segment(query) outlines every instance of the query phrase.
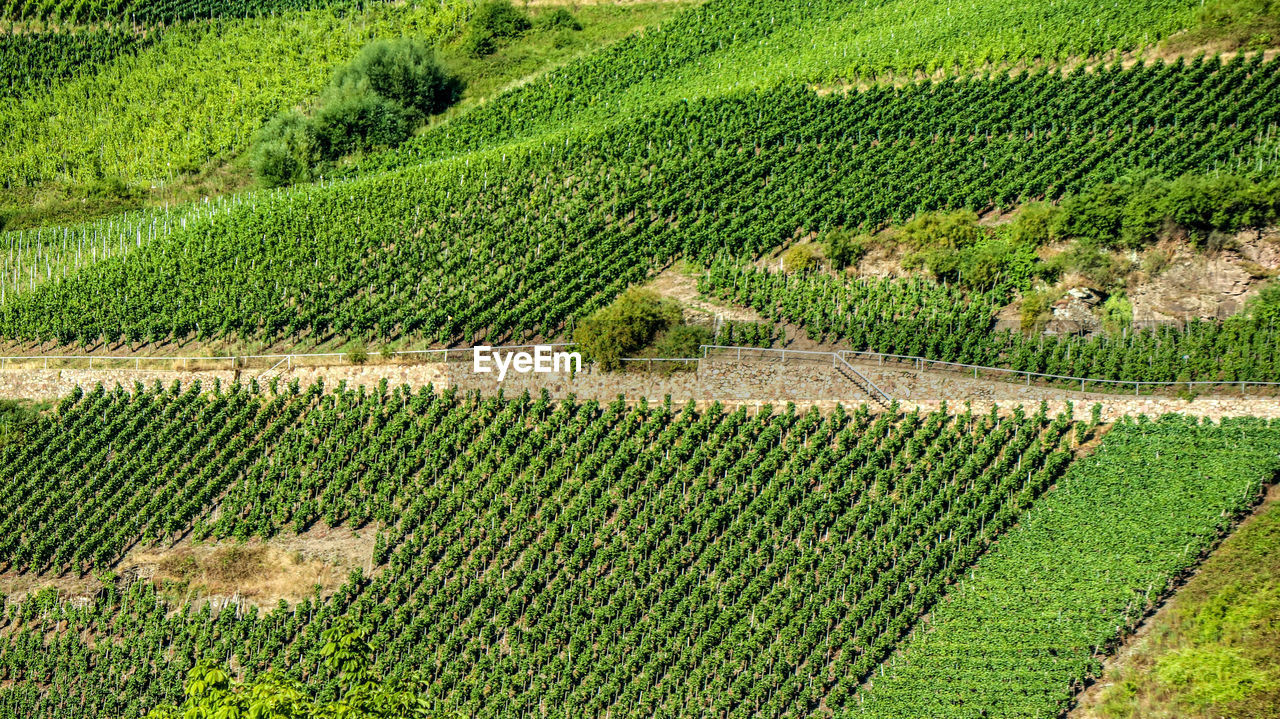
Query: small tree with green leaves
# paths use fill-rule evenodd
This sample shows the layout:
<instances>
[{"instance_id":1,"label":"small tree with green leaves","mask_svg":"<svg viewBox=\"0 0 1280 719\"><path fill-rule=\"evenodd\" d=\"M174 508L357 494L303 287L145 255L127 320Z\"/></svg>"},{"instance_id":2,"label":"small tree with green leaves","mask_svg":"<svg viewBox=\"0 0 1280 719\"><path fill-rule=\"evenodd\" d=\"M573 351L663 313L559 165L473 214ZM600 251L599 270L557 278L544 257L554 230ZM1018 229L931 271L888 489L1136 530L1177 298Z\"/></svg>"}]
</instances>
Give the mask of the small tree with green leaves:
<instances>
[{"instance_id":1,"label":"small tree with green leaves","mask_svg":"<svg viewBox=\"0 0 1280 719\"><path fill-rule=\"evenodd\" d=\"M370 666L369 628L363 627L352 629L346 621L341 620L322 634L323 647L320 651L325 666L337 676L338 698L330 702L314 702L307 686L280 673L271 672L248 684L236 681L212 660L201 660L189 672L184 686L185 700L180 706L167 705L154 708L147 715L148 719L424 719L451 716L429 710L424 682L419 679L398 680L379 677Z\"/></svg>"}]
</instances>

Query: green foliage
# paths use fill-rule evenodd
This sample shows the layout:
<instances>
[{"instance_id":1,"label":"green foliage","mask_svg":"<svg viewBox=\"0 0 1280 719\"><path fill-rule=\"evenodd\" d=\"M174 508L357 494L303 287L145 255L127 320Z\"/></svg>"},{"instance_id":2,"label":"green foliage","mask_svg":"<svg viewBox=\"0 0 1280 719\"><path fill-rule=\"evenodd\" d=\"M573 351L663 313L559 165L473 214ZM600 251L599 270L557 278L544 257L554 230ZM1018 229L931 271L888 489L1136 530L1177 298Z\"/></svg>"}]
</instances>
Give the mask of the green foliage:
<instances>
[{"instance_id":1,"label":"green foliage","mask_svg":"<svg viewBox=\"0 0 1280 719\"><path fill-rule=\"evenodd\" d=\"M356 570L333 592L269 610L166 595L150 581L121 581L82 601L59 600L56 591L0 605L7 629L0 637L6 679L0 697L5 716L52 716L58 706L74 706L76 719L136 717L182 691L183 675L202 658L213 658L247 676L247 688L216 680L218 690L243 694L268 672L304 681L303 699L321 705L347 701L365 683L419 677L434 710L524 715L650 717L664 704L673 716L700 716L717 703L763 719L857 710L856 692L897 645L1067 467L1068 416L846 410L797 412L794 408L695 406L485 395L400 386L378 390L314 386L269 395L241 387L203 396L186 388L91 392L72 400L19 452L0 453L0 559L123 551L162 526L203 539L245 534L265 537L322 520L334 527L381 526L385 563L371 576ZM630 661L661 656L671 665L659 676ZM735 676L750 679L702 688L698 676ZM786 700L772 700L765 684L789 687ZM121 675L148 687L121 691Z\"/></svg>"},{"instance_id":2,"label":"green foliage","mask_svg":"<svg viewBox=\"0 0 1280 719\"><path fill-rule=\"evenodd\" d=\"M538 27L543 30L556 31L566 30L575 32L583 29L581 22L567 9L563 7L556 7L555 9L540 16L537 21Z\"/></svg>"},{"instance_id":3,"label":"green foliage","mask_svg":"<svg viewBox=\"0 0 1280 719\"><path fill-rule=\"evenodd\" d=\"M39 32L10 32L0 36L0 63L6 82L0 84L0 98L15 98L48 90L79 73L94 70L122 56L136 53L158 40L164 34L158 30L139 32L133 27L97 27Z\"/></svg>"},{"instance_id":4,"label":"green foliage","mask_svg":"<svg viewBox=\"0 0 1280 719\"><path fill-rule=\"evenodd\" d=\"M311 181L313 165L320 159L320 146L313 123L299 113L291 112L280 115L262 127L255 135L250 158L250 162L256 176L268 187L273 187Z\"/></svg>"},{"instance_id":5,"label":"green foliage","mask_svg":"<svg viewBox=\"0 0 1280 719\"><path fill-rule=\"evenodd\" d=\"M917 633L862 695L861 715L872 717L1058 716L1068 707L1079 686L1102 671L1099 657L1142 620L1250 506L1280 468L1280 428L1257 419L1224 420L1219 426L1173 415L1154 421L1143 417L1123 420L1105 436L1096 452L1073 463L1056 487L1021 516L1019 524L979 561L932 615L928 631ZM1172 658L1164 669L1171 682L1204 685L1204 699L1239 695L1263 684L1260 675L1231 655L1213 651Z\"/></svg>"},{"instance_id":6,"label":"green foliage","mask_svg":"<svg viewBox=\"0 0 1280 719\"><path fill-rule=\"evenodd\" d=\"M314 117L308 119L295 112L288 112L269 122L256 134L251 152L251 164L258 178L269 187L309 181L319 160L334 160L348 154L397 145L410 136L415 126L427 115L437 113L458 99L462 85L440 63L432 49L420 40L407 38L396 40L380 40L369 44L348 64L338 70L320 98Z\"/></svg>"},{"instance_id":7,"label":"green foliage","mask_svg":"<svg viewBox=\"0 0 1280 719\"><path fill-rule=\"evenodd\" d=\"M29 401L8 399L0 399L0 449L10 444L23 442L32 431L36 428L40 418L39 412Z\"/></svg>"},{"instance_id":8,"label":"green foliage","mask_svg":"<svg viewBox=\"0 0 1280 719\"><path fill-rule=\"evenodd\" d=\"M1082 378L1160 382L1270 380L1280 375L1280 353L1260 349L1280 342L1280 325L1244 318L1223 322L1193 322L1184 327L1167 327L1127 332L1117 336L1025 336L1020 332L993 331L994 316L1008 301L1008 294L1002 287L985 293L923 279L901 280L839 277L824 273L788 275L760 270L747 264L725 261L714 263L699 283L701 293L753 308L768 320L796 323L813 342L838 342L852 349ZM1032 298L1029 323L1039 317L1041 303L1049 298ZM1131 317L1125 300L1112 302L1118 318Z\"/></svg>"},{"instance_id":9,"label":"green foliage","mask_svg":"<svg viewBox=\"0 0 1280 719\"><path fill-rule=\"evenodd\" d=\"M1132 303L1124 292L1117 292L1108 296L1103 303L1101 310L1101 321L1105 330L1114 334L1127 330L1132 326L1133 318L1133 308Z\"/></svg>"},{"instance_id":10,"label":"green foliage","mask_svg":"<svg viewBox=\"0 0 1280 719\"><path fill-rule=\"evenodd\" d=\"M312 121L322 157L330 159L380 146L393 146L401 142L412 133L413 115L405 108L394 101L371 92L360 86L343 86L326 93Z\"/></svg>"},{"instance_id":11,"label":"green foliage","mask_svg":"<svg viewBox=\"0 0 1280 719\"><path fill-rule=\"evenodd\" d=\"M1276 691L1280 686L1280 678L1265 668L1256 665L1238 651L1226 648L1203 649L1189 648L1176 651L1162 656L1157 663L1155 673L1159 682L1179 694L1181 700L1195 709L1202 710L1209 707L1243 701L1252 695Z\"/></svg>"},{"instance_id":12,"label":"green foliage","mask_svg":"<svg viewBox=\"0 0 1280 719\"><path fill-rule=\"evenodd\" d=\"M1051 305L1059 296L1055 293L1047 290L1026 293L1022 297L1019 308L1020 318L1020 328L1022 332L1030 334L1037 334L1041 332L1051 317Z\"/></svg>"},{"instance_id":13,"label":"green foliage","mask_svg":"<svg viewBox=\"0 0 1280 719\"><path fill-rule=\"evenodd\" d=\"M427 689L420 681L386 680L371 670L371 651L366 640L370 633L368 626L353 627L341 620L321 634L323 644L319 652L325 666L338 676L341 695L333 701L312 701L307 686L282 674L270 672L249 684L233 681L227 672L208 659L198 662L188 673L184 688L186 697L181 706L157 706L147 714L147 719L225 719L229 717L248 717L252 719L427 719L443 715L428 711Z\"/></svg>"},{"instance_id":14,"label":"green foliage","mask_svg":"<svg viewBox=\"0 0 1280 719\"><path fill-rule=\"evenodd\" d=\"M310 10L329 6L348 7L379 0L83 0L73 3L50 0L19 1L0 3L0 18L29 21L40 21L67 25L127 21L139 26L171 24L178 21L230 17L252 17Z\"/></svg>"},{"instance_id":15,"label":"green foliage","mask_svg":"<svg viewBox=\"0 0 1280 719\"><path fill-rule=\"evenodd\" d=\"M800 244L792 246L782 254L782 267L788 273L795 274L808 272L816 268L818 264L818 258L812 247L806 244Z\"/></svg>"},{"instance_id":16,"label":"green foliage","mask_svg":"<svg viewBox=\"0 0 1280 719\"><path fill-rule=\"evenodd\" d=\"M904 258L904 268L925 267L938 281L955 282L971 288L986 291L999 287L1026 289L1037 274L1039 262L1034 252L1035 243L1000 238L979 226L977 215L968 209L952 212L929 212L920 214L901 227L900 241L916 251ZM1017 230L1021 239L1025 240L1026 222Z\"/></svg>"},{"instance_id":17,"label":"green foliage","mask_svg":"<svg viewBox=\"0 0 1280 719\"><path fill-rule=\"evenodd\" d=\"M730 320L722 323L714 340L715 344L730 346L770 347L780 335L778 328L771 323L764 322L738 321Z\"/></svg>"},{"instance_id":18,"label":"green foliage","mask_svg":"<svg viewBox=\"0 0 1280 719\"><path fill-rule=\"evenodd\" d=\"M610 304L583 319L574 332L574 341L582 350L586 358L595 361L605 370L619 369L621 357L633 356L652 342L658 334L681 323L682 311L675 301L663 298L649 290L630 288Z\"/></svg>"},{"instance_id":19,"label":"green foliage","mask_svg":"<svg viewBox=\"0 0 1280 719\"><path fill-rule=\"evenodd\" d=\"M368 352L364 343L357 340L351 344L346 353L346 359L352 364L357 365L361 365L368 361Z\"/></svg>"},{"instance_id":20,"label":"green foliage","mask_svg":"<svg viewBox=\"0 0 1280 719\"><path fill-rule=\"evenodd\" d=\"M869 252L870 237L866 235L857 235L845 229L834 229L827 232L822 240L822 244L824 255L831 264L833 268L839 270L858 263Z\"/></svg>"},{"instance_id":21,"label":"green foliage","mask_svg":"<svg viewBox=\"0 0 1280 719\"><path fill-rule=\"evenodd\" d=\"M1280 281L1273 280L1262 286L1257 295L1248 301L1246 308L1246 314L1257 322L1265 324L1280 324Z\"/></svg>"},{"instance_id":22,"label":"green foliage","mask_svg":"<svg viewBox=\"0 0 1280 719\"><path fill-rule=\"evenodd\" d=\"M509 0L484 0L476 9L462 43L464 51L473 56L482 56L494 52L504 42L518 37L533 26L526 14L514 7Z\"/></svg>"},{"instance_id":23,"label":"green foliage","mask_svg":"<svg viewBox=\"0 0 1280 719\"><path fill-rule=\"evenodd\" d=\"M913 262L921 264L939 281L954 282L975 290L986 291L1002 287L1012 289L1027 289L1036 277L1044 273L1045 268L1041 267L1038 258L1031 247L996 238L982 239L975 244L958 249L944 247L916 253L904 266L910 266Z\"/></svg>"},{"instance_id":24,"label":"green foliage","mask_svg":"<svg viewBox=\"0 0 1280 719\"><path fill-rule=\"evenodd\" d=\"M701 345L712 344L713 336L711 330L702 326L681 324L669 327L658 335L654 341L651 354L656 357L663 358L693 358L702 356Z\"/></svg>"},{"instance_id":25,"label":"green foliage","mask_svg":"<svg viewBox=\"0 0 1280 719\"><path fill-rule=\"evenodd\" d=\"M403 166L514 141L558 137L568 128L638 117L666 105L705 101L727 91L746 92L781 86L797 86L947 73L967 77L992 66L1040 65L1149 46L1190 23L1196 7L1185 0L1157 0L1141 3L1109 3L1096 0L1068 0L1050 5L982 0L961 6L942 0L921 0L905 13L900 5L870 3L853 11L847 0L817 0L800 4L787 0L720 0L691 7L645 33L557 69L446 127L431 129L392 156L369 160L362 168ZM974 125L983 121L982 111L958 115L953 112L926 115L896 114L895 119L935 118L940 131L927 142L986 135ZM1079 172L1090 173L1095 154L1086 152L1046 183L1020 187L1014 196L1000 199L999 206L1011 206L1018 196L1033 197ZM1052 127L1055 143L1072 123L1051 118L1055 110L1040 97L1039 117L1016 127L1023 136L1034 129L1041 144ZM858 127L867 117L844 127L867 141L910 138L896 126L882 134ZM891 170L863 183L848 184L853 195L895 173ZM877 103L893 96L887 87L874 90ZM912 203L894 207L935 209L941 205ZM1094 129L1088 123L1069 132L1087 134ZM1159 103L1133 104L1155 111ZM1184 121L1197 116L1179 112Z\"/></svg>"},{"instance_id":26,"label":"green foliage","mask_svg":"<svg viewBox=\"0 0 1280 719\"><path fill-rule=\"evenodd\" d=\"M1060 211L1057 206L1044 202L1031 202L1022 205L1011 221L1002 228L1003 236L1014 243L1035 248L1058 239L1054 233Z\"/></svg>"},{"instance_id":27,"label":"green foliage","mask_svg":"<svg viewBox=\"0 0 1280 719\"><path fill-rule=\"evenodd\" d=\"M437 114L457 101L462 91L462 82L444 67L433 49L419 38L405 38L396 40L377 40L364 47L352 62L339 69L331 83L332 88L360 88L426 116Z\"/></svg>"},{"instance_id":28,"label":"green foliage","mask_svg":"<svg viewBox=\"0 0 1280 719\"><path fill-rule=\"evenodd\" d=\"M1044 275L1050 277L1073 274L1081 277L1104 291L1109 292L1123 285L1126 278L1133 268L1131 261L1121 254L1107 251L1090 240L1074 242L1062 252L1049 259L1046 263Z\"/></svg>"},{"instance_id":29,"label":"green foliage","mask_svg":"<svg viewBox=\"0 0 1280 719\"><path fill-rule=\"evenodd\" d=\"M1176 232L1184 233L1195 243L1206 244L1214 233L1232 233L1249 228L1259 228L1275 222L1280 215L1280 180L1254 181L1239 176L1238 175L1184 175L1172 181L1157 177L1131 176L1114 183L1102 184L1064 200L1054 229L1063 236L1086 240L1097 246L1137 249Z\"/></svg>"},{"instance_id":30,"label":"green foliage","mask_svg":"<svg viewBox=\"0 0 1280 719\"><path fill-rule=\"evenodd\" d=\"M275 115L296 107L320 92L337 66L357 53L373 36L404 35L436 40L456 28L463 11L460 5L374 3L356 18L335 9L178 25L164 29L163 36L137 53L125 53L91 72L79 73L43 92L0 103L0 127L6 127L0 161L0 187L59 181L86 183L102 176L115 176L129 183L172 181L214 163L226 162L247 149L254 131Z\"/></svg>"},{"instance_id":31,"label":"green foliage","mask_svg":"<svg viewBox=\"0 0 1280 719\"><path fill-rule=\"evenodd\" d=\"M916 250L959 250L976 244L985 237L984 231L979 227L977 215L968 209L951 212L938 211L921 213L901 227L901 239L908 246Z\"/></svg>"},{"instance_id":32,"label":"green foliage","mask_svg":"<svg viewBox=\"0 0 1280 719\"><path fill-rule=\"evenodd\" d=\"M1171 39L1170 44L1174 49L1199 47L1211 43L1230 51L1237 50L1252 51L1274 47L1280 39L1280 4L1274 0L1213 0L1200 6L1193 24L1187 32Z\"/></svg>"}]
</instances>

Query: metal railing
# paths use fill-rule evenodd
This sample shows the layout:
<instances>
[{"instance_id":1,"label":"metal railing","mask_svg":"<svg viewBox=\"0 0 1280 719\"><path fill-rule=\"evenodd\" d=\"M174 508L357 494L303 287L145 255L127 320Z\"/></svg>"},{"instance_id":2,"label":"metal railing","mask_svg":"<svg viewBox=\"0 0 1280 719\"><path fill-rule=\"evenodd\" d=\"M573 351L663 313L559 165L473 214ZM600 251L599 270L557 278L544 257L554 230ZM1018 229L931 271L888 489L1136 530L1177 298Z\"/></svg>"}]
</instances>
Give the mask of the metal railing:
<instances>
[{"instance_id":1,"label":"metal railing","mask_svg":"<svg viewBox=\"0 0 1280 719\"><path fill-rule=\"evenodd\" d=\"M853 367L837 352L740 347L736 346L702 345L703 358L709 358L711 351L732 351L738 361L744 360L744 350L748 361L754 357L761 360L777 356L779 363L785 363L788 358L795 360L825 362L829 359L833 369L844 370L840 373L852 381L875 400L887 407L893 401L891 397L866 376Z\"/></svg>"},{"instance_id":2,"label":"metal railing","mask_svg":"<svg viewBox=\"0 0 1280 719\"><path fill-rule=\"evenodd\" d=\"M1119 387L1133 387L1136 396L1142 387L1192 388L1200 386L1238 387L1242 391L1248 387L1280 387L1280 382L1211 380L1177 381L1147 381L1098 379L1045 373L927 359L923 357L850 350L837 351L843 358L854 357L884 365L886 361L897 364L907 364L917 371L931 370L952 371L970 374L976 379L986 375L1022 378L1028 386L1032 379L1076 383L1080 384L1080 391L1085 392L1087 384L1098 384Z\"/></svg>"},{"instance_id":3,"label":"metal railing","mask_svg":"<svg viewBox=\"0 0 1280 719\"><path fill-rule=\"evenodd\" d=\"M851 350L821 351L716 345L701 345L701 358L621 358L624 363L646 363L650 368L656 363L699 363L713 352L721 356L730 355L740 361L746 359L789 361L831 361L833 369L841 364L860 381L865 381L872 395L888 399L889 395L850 364L849 360L909 366L918 371L945 371L970 375L975 378L1004 380L1019 379L1029 386L1032 380L1076 384L1083 393L1119 394L1114 390L1132 388L1137 396L1143 388L1180 388L1213 387L1236 388L1243 391L1249 388L1280 388L1280 382L1210 380L1170 381L1113 380L1071 376L928 359L917 356ZM215 369L252 369L255 364L266 367L266 372L292 370L303 361L340 358L336 365L354 364L352 352L328 352L210 356L24 355L0 356L0 370L21 369L57 369L50 364L72 364L91 369L140 369L157 364L167 364L174 370L192 369L192 365L213 364ZM447 362L470 358L476 347L364 352L366 360L409 358ZM561 343L494 345L493 350L531 349L537 346L567 347L573 344ZM1092 389L1090 385L1115 388L1110 391Z\"/></svg>"}]
</instances>

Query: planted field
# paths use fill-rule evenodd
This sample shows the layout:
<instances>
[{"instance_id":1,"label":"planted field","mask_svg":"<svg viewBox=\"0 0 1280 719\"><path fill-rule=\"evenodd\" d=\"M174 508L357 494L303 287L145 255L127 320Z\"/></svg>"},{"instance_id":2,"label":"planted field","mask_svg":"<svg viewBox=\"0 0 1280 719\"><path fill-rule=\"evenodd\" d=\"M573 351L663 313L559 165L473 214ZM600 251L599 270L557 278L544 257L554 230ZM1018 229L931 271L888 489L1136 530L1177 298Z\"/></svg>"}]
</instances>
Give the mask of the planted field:
<instances>
[{"instance_id":1,"label":"planted field","mask_svg":"<svg viewBox=\"0 0 1280 719\"><path fill-rule=\"evenodd\" d=\"M0 640L0 708L21 715L119 716L177 694L182 673L201 657L231 658L251 674L284 665L301 677L324 682L313 657L319 634L335 616L346 615L373 628L379 666L389 673L420 669L432 676L432 705L477 715L522 716L547 703L574 713L681 716L710 710L775 716L846 704L857 686L978 554L1051 484L1069 461L1067 419L1023 416L760 413L473 398L394 391L262 395L242 387L211 397L173 387L129 394L97 392L65 401L28 444L4 452L5 560L12 569L52 569L107 563L137 539L168 539L193 526L197 536L267 536L323 523L357 525L378 533L371 575L354 574L332 599L302 607L207 617L139 581L77 607L37 595L5 605ZM62 621L75 628L41 650L32 645ZM12 474L15 466L41 468L41 473ZM70 462L83 470L58 475Z\"/></svg>"},{"instance_id":2,"label":"planted field","mask_svg":"<svg viewBox=\"0 0 1280 719\"><path fill-rule=\"evenodd\" d=\"M14 269L16 287L36 287L0 307L0 333L9 338L83 343L226 337L362 336L373 341L406 337L444 343L555 334L676 256L698 261L760 253L806 229L877 223L921 209L1000 206L1021 197L1056 196L1141 168L1172 175L1221 167L1245 174L1270 172L1275 155L1271 132L1280 86L1276 60L1240 56L1226 65L1212 60L1058 76L1042 74L824 97L797 89L685 103L627 123L624 135L608 130L550 144L532 143L357 179L272 193L185 228L168 222L171 232L134 251L64 275L54 272L53 257L67 257L88 235L36 235L36 262ZM117 237L96 235L103 244L136 239L137 228L124 226ZM1199 87L1193 101L1177 88ZM21 237L30 263L32 237ZM1135 119L1135 104L1152 108Z\"/></svg>"},{"instance_id":3,"label":"planted field","mask_svg":"<svg viewBox=\"0 0 1280 719\"><path fill-rule=\"evenodd\" d=\"M1169 326L1116 335L1075 336L1045 335L992 330L993 318L1002 303L1001 292L971 292L930 282L877 279L841 279L826 275L789 275L732 263L715 263L699 283L705 293L756 309L769 319L796 323L814 340L836 342L861 350L1080 378L1158 382L1213 381L1271 381L1280 376L1280 357L1273 349L1280 341L1280 325L1237 317L1228 322L1192 322L1183 327Z\"/></svg>"},{"instance_id":4,"label":"planted field","mask_svg":"<svg viewBox=\"0 0 1280 719\"><path fill-rule=\"evenodd\" d=\"M1102 657L1145 615L1256 500L1280 470L1280 427L1247 418L1206 426L1177 416L1152 422L1142 418L1117 425L1093 455L1075 462L1059 482L934 610L927 629L920 629L864 694L855 716L1004 717L1053 717L1063 711L1086 678L1099 676Z\"/></svg>"}]
</instances>

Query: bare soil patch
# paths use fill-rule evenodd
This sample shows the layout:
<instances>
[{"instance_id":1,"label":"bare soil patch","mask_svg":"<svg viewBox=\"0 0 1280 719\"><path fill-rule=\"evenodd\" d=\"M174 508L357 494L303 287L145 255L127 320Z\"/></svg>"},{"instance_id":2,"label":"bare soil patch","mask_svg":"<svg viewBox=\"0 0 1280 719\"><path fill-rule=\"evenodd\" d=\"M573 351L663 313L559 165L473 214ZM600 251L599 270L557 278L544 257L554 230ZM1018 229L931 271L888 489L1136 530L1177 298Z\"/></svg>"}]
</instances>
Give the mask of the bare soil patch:
<instances>
[{"instance_id":1,"label":"bare soil patch","mask_svg":"<svg viewBox=\"0 0 1280 719\"><path fill-rule=\"evenodd\" d=\"M171 547L155 546L135 547L111 569L120 577L142 579L172 589L177 598L193 601L229 601L272 608L281 600L291 604L313 595L318 589L322 597L333 593L357 567L370 573L376 529L370 526L354 532L351 528L317 526L297 535L281 535L268 540L255 538L244 541L228 540L203 542L185 538ZM0 594L16 599L47 588L54 588L61 597L88 602L103 586L101 579L91 574L83 577L8 573L0 574Z\"/></svg>"}]
</instances>

